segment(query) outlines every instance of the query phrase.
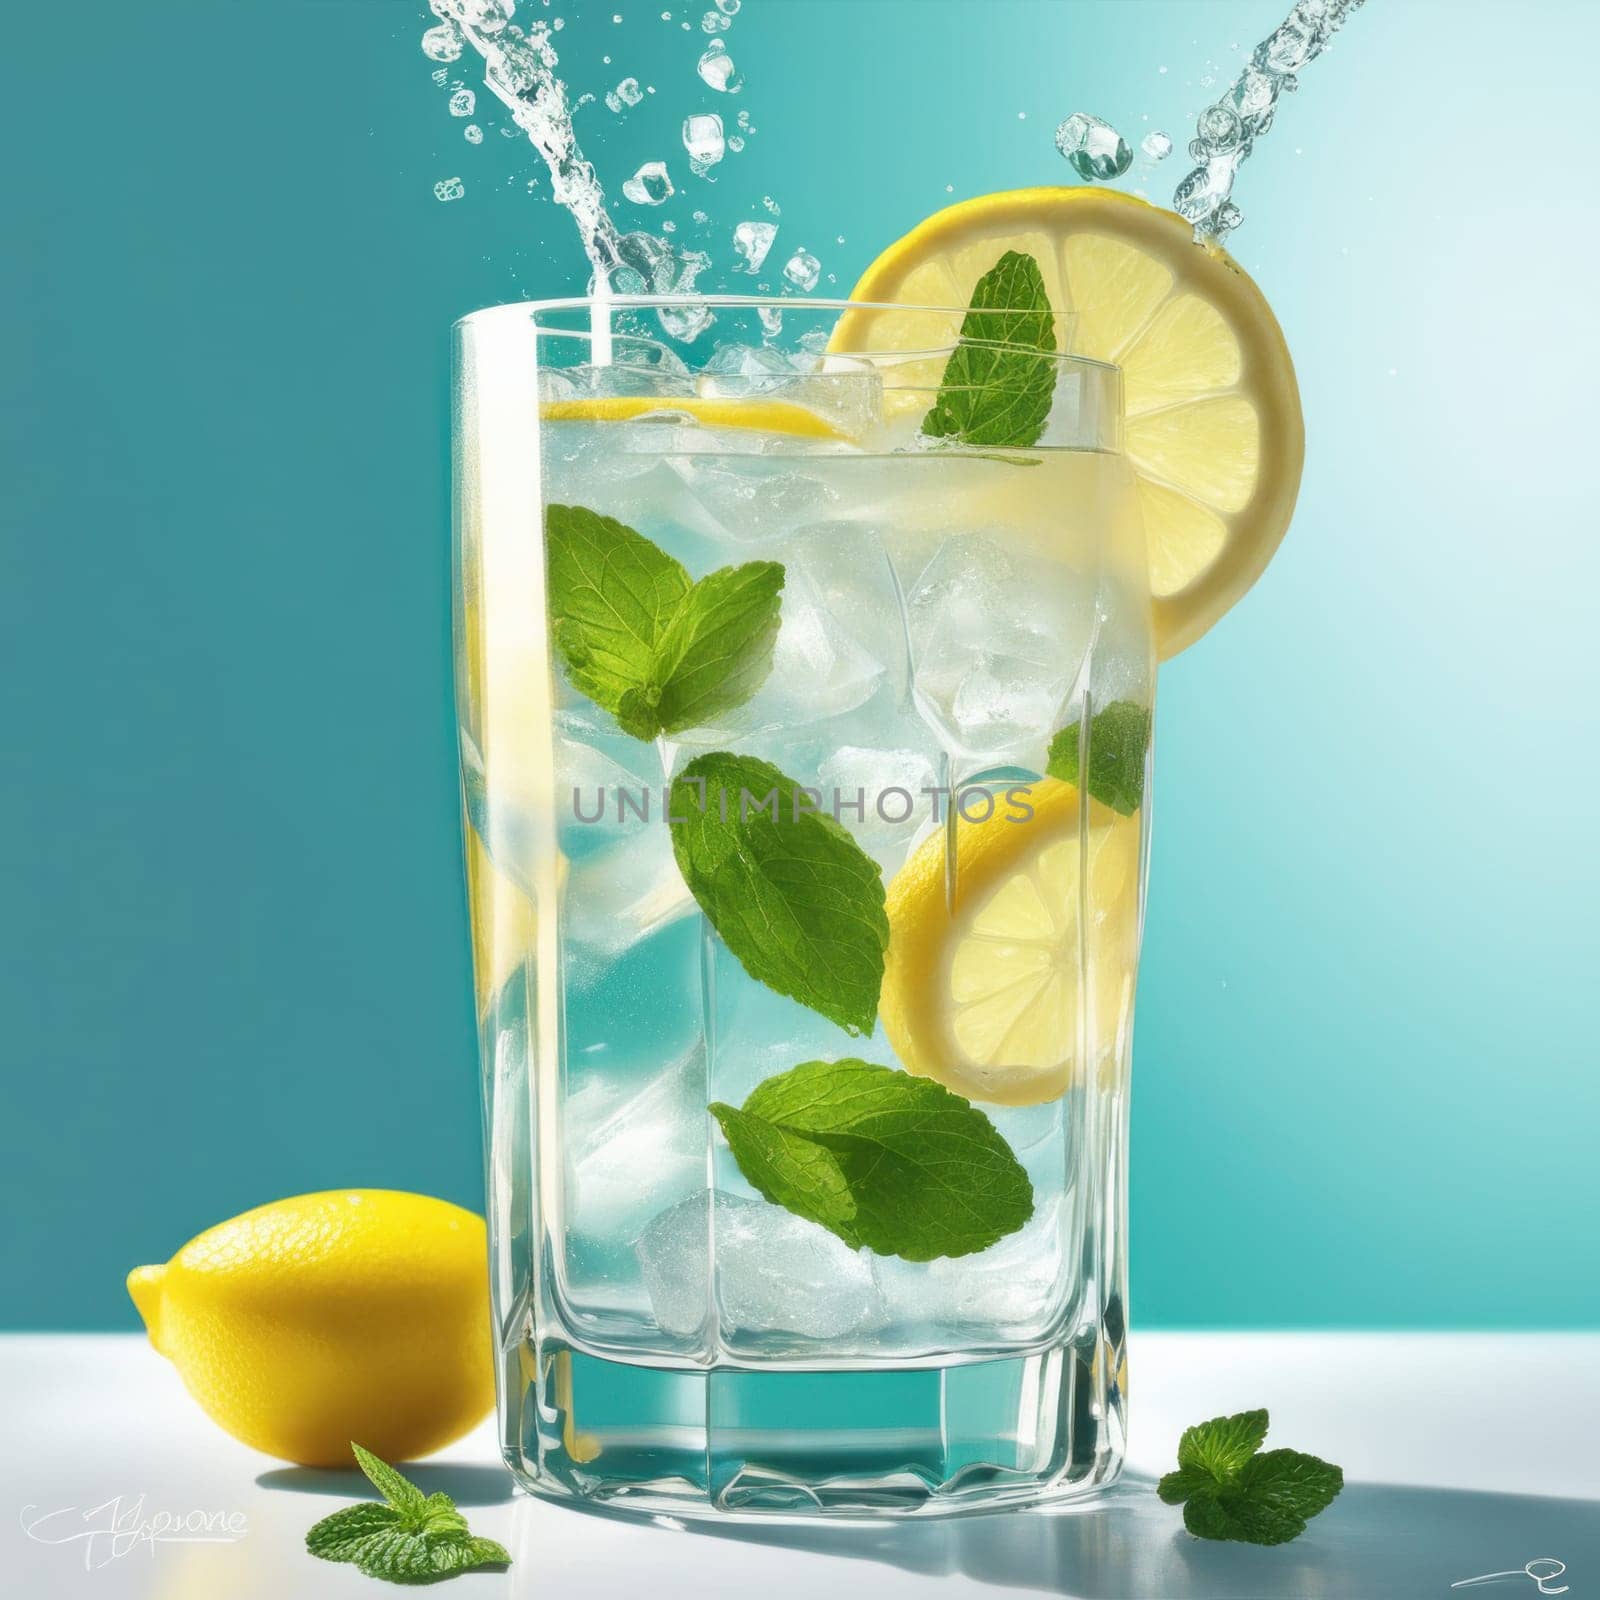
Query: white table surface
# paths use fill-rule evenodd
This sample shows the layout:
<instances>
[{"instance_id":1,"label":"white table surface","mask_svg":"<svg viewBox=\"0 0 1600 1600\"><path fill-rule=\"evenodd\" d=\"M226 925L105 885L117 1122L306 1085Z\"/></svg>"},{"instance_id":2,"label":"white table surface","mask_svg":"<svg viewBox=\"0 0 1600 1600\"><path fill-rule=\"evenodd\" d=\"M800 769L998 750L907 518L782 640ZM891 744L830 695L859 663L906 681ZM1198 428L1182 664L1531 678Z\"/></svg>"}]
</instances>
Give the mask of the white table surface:
<instances>
[{"instance_id":1,"label":"white table surface","mask_svg":"<svg viewBox=\"0 0 1600 1600\"><path fill-rule=\"evenodd\" d=\"M510 1571L454 1577L442 1591L465 1600L564 1600L567 1596L694 1600L709 1596L968 1600L1012 1594L1075 1596L1085 1600L1408 1600L1414 1596L1535 1596L1540 1590L1526 1574L1455 1592L1452 1582L1553 1556L1568 1567L1545 1591L1600 1597L1600 1335L1220 1333L1135 1333L1131 1351L1132 1452L1122 1483L1086 1509L815 1529L729 1522L678 1527L542 1503L515 1492L498 1459L491 1423L410 1473L424 1488L450 1491L479 1532L505 1542L515 1559ZM170 1367L138 1336L0 1336L0 1595L18 1600L79 1596L110 1600L307 1600L405 1593L304 1553L303 1534L316 1519L367 1494L359 1476L285 1467L230 1440L201 1414ZM1297 1542L1270 1549L1195 1541L1153 1493L1153 1478L1171 1466L1182 1426L1212 1415L1263 1405L1272 1411L1272 1443L1302 1448L1344 1465L1348 1487ZM113 1499L129 1522L197 1510L235 1514L243 1536L220 1543L135 1542L119 1553L103 1530Z\"/></svg>"}]
</instances>

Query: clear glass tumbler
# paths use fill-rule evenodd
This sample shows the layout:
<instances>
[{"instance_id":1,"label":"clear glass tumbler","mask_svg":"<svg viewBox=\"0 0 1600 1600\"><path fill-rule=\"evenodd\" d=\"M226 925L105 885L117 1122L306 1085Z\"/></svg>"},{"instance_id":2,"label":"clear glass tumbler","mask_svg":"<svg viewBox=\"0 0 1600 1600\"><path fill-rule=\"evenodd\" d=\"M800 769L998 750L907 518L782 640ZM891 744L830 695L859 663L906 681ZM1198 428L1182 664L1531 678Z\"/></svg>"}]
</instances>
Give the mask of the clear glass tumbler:
<instances>
[{"instance_id":1,"label":"clear glass tumbler","mask_svg":"<svg viewBox=\"0 0 1600 1600\"><path fill-rule=\"evenodd\" d=\"M1124 1450L1127 1076L1148 832L1147 782L1155 673L1147 568L1114 367L1015 346L1008 323L963 310L795 301L643 299L508 305L467 316L455 330L455 632L467 871L483 1070L503 1448L512 1472L533 1492L682 1512L929 1513L1081 1493L1114 1477Z\"/></svg>"}]
</instances>

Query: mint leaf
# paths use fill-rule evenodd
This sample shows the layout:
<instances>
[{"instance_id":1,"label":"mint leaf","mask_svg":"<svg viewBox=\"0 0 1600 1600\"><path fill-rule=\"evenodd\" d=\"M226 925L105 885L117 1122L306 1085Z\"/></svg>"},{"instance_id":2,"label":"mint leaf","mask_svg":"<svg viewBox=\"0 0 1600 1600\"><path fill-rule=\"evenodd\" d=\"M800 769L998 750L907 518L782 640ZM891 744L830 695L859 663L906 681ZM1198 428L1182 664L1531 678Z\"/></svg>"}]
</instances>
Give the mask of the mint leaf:
<instances>
[{"instance_id":1,"label":"mint leaf","mask_svg":"<svg viewBox=\"0 0 1600 1600\"><path fill-rule=\"evenodd\" d=\"M814 1010L851 1033L870 1033L874 1027L889 932L879 869L839 823L810 809L815 799L773 765L753 757L713 751L691 760L671 786L669 815L674 855L685 882L721 939L752 978Z\"/></svg>"},{"instance_id":2,"label":"mint leaf","mask_svg":"<svg viewBox=\"0 0 1600 1600\"><path fill-rule=\"evenodd\" d=\"M405 1514L421 1513L427 1502L421 1491L394 1468L352 1440L351 1448L357 1463L363 1472L395 1510Z\"/></svg>"},{"instance_id":3,"label":"mint leaf","mask_svg":"<svg viewBox=\"0 0 1600 1600\"><path fill-rule=\"evenodd\" d=\"M344 1508L315 1524L305 1536L308 1553L323 1559L354 1564L366 1576L402 1583L424 1582L478 1565L509 1563L509 1554L497 1542L472 1536L465 1520L449 1496L439 1492L426 1496L399 1472L354 1442L351 1446L360 1468L385 1497L386 1504L364 1503Z\"/></svg>"},{"instance_id":4,"label":"mint leaf","mask_svg":"<svg viewBox=\"0 0 1600 1600\"><path fill-rule=\"evenodd\" d=\"M1179 1444L1179 1469L1161 1478L1157 1495L1168 1504L1183 1503L1185 1527L1197 1537L1271 1545L1289 1541L1304 1531L1308 1520L1326 1508L1341 1491L1344 1479L1341 1468L1293 1449L1259 1452L1267 1432L1268 1413L1263 1409L1217 1418L1187 1429Z\"/></svg>"},{"instance_id":5,"label":"mint leaf","mask_svg":"<svg viewBox=\"0 0 1600 1600\"><path fill-rule=\"evenodd\" d=\"M780 594L786 577L781 563L759 561L714 571L696 583L680 603L659 642L650 680L659 690L655 709L663 730L669 733L705 724L746 702L762 685L771 671L773 648L780 625Z\"/></svg>"},{"instance_id":6,"label":"mint leaf","mask_svg":"<svg viewBox=\"0 0 1600 1600\"><path fill-rule=\"evenodd\" d=\"M552 639L574 686L614 715L624 731L645 741L703 723L746 702L768 677L779 623L784 568L775 562L755 562L717 570L696 583L674 558L625 524L583 507L551 504L546 511L546 565Z\"/></svg>"},{"instance_id":7,"label":"mint leaf","mask_svg":"<svg viewBox=\"0 0 1600 1600\"><path fill-rule=\"evenodd\" d=\"M373 1535L394 1530L400 1523L400 1514L388 1505L367 1502L344 1508L315 1524L306 1537L307 1549L313 1554L332 1561L354 1561Z\"/></svg>"},{"instance_id":8,"label":"mint leaf","mask_svg":"<svg viewBox=\"0 0 1600 1600\"><path fill-rule=\"evenodd\" d=\"M1146 761L1153 721L1149 709L1134 701L1123 700L1111 702L1090 718L1088 793L1123 816L1138 811L1143 799ZM1081 719L1057 732L1050 744L1047 760L1048 774L1073 784L1078 782Z\"/></svg>"},{"instance_id":9,"label":"mint leaf","mask_svg":"<svg viewBox=\"0 0 1600 1600\"><path fill-rule=\"evenodd\" d=\"M435 1570L440 1573L460 1571L483 1565L509 1565L511 1558L505 1548L494 1540L478 1537L470 1537L463 1541L436 1548L434 1552Z\"/></svg>"},{"instance_id":10,"label":"mint leaf","mask_svg":"<svg viewBox=\"0 0 1600 1600\"><path fill-rule=\"evenodd\" d=\"M579 506L551 505L546 508L546 554L548 597L553 639L574 686L617 717L624 730L644 740L659 732L643 704L623 704L632 691L643 691L650 682L658 643L692 582L682 565L640 534L616 520Z\"/></svg>"},{"instance_id":11,"label":"mint leaf","mask_svg":"<svg viewBox=\"0 0 1600 1600\"><path fill-rule=\"evenodd\" d=\"M1022 1226L1034 1212L1031 1180L985 1114L935 1081L854 1059L808 1062L761 1082L739 1110L718 1102L711 1106L743 1174L767 1200L825 1227L851 1246L916 1261L977 1253Z\"/></svg>"},{"instance_id":12,"label":"mint leaf","mask_svg":"<svg viewBox=\"0 0 1600 1600\"><path fill-rule=\"evenodd\" d=\"M1213 1419L1189 1428L1182 1435L1178 1449L1179 1469L1195 1469L1219 1482L1231 1482L1262 1445L1268 1430L1268 1412L1264 1408Z\"/></svg>"},{"instance_id":13,"label":"mint leaf","mask_svg":"<svg viewBox=\"0 0 1600 1600\"><path fill-rule=\"evenodd\" d=\"M1042 275L1034 257L1010 250L975 284L968 315L964 318L958 344L947 363L938 396L922 423L923 434L983 447L1023 448L1037 443L1050 412L1057 373L1055 323Z\"/></svg>"}]
</instances>

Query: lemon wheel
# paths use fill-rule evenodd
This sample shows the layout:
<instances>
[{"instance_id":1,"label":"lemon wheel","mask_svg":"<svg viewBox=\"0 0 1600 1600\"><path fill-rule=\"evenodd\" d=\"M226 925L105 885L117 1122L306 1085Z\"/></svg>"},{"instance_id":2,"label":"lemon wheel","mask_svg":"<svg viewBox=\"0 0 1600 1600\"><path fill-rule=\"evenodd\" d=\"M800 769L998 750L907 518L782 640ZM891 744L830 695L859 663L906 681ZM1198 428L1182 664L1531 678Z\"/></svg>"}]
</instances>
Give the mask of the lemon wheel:
<instances>
[{"instance_id":1,"label":"lemon wheel","mask_svg":"<svg viewBox=\"0 0 1600 1600\"><path fill-rule=\"evenodd\" d=\"M1046 778L1028 792L1033 815L1023 820L1002 796L984 821L956 820L953 833L930 834L889 885L885 902L891 931L879 1010L885 1031L903 1066L971 1099L1017 1106L1051 1100L1066 1092L1085 1050L1094 1055L1113 1043L1131 997L1138 930L1140 822L1090 800L1085 808L1076 786Z\"/></svg>"},{"instance_id":2,"label":"lemon wheel","mask_svg":"<svg viewBox=\"0 0 1600 1600\"><path fill-rule=\"evenodd\" d=\"M1010 190L941 210L883 252L854 287L853 300L933 307L967 306L975 283L1007 249L1030 253L1039 263L1055 310L1072 321L1072 353L1117 364L1124 374L1125 449L1136 474L1145 527L1159 654L1166 659L1195 641L1246 592L1266 566L1290 523L1303 464L1303 425L1294 371L1282 333L1258 287L1221 247L1196 242L1189 224L1176 214L1120 192L1086 187ZM906 312L845 312L829 344L833 351L912 350L948 342L948 315L919 316Z\"/></svg>"}]
</instances>

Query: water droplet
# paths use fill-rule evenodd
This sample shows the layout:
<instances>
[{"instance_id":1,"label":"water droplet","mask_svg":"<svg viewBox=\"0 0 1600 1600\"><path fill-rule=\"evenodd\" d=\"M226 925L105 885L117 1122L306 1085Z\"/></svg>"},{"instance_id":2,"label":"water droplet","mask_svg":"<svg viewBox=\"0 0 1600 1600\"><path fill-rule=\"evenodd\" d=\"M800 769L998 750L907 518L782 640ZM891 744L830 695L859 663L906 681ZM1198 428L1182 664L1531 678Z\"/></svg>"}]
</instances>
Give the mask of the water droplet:
<instances>
[{"instance_id":1,"label":"water droplet","mask_svg":"<svg viewBox=\"0 0 1600 1600\"><path fill-rule=\"evenodd\" d=\"M718 10L730 17L737 15L741 7L741 0L714 0Z\"/></svg>"},{"instance_id":2,"label":"water droplet","mask_svg":"<svg viewBox=\"0 0 1600 1600\"><path fill-rule=\"evenodd\" d=\"M466 191L460 177L452 177L433 184L433 192L436 199L442 202L454 201L463 197Z\"/></svg>"},{"instance_id":3,"label":"water droplet","mask_svg":"<svg viewBox=\"0 0 1600 1600\"><path fill-rule=\"evenodd\" d=\"M1141 149L1148 158L1159 161L1169 156L1173 148L1173 142L1170 136L1163 131L1153 130L1141 141Z\"/></svg>"},{"instance_id":4,"label":"water droplet","mask_svg":"<svg viewBox=\"0 0 1600 1600\"><path fill-rule=\"evenodd\" d=\"M808 292L815 288L821 274L821 264L818 258L801 248L788 260L783 269L783 275L786 280L803 291Z\"/></svg>"},{"instance_id":5,"label":"water droplet","mask_svg":"<svg viewBox=\"0 0 1600 1600\"><path fill-rule=\"evenodd\" d=\"M476 124L469 124L463 129L466 141L473 144L481 144L484 136L482 128Z\"/></svg>"},{"instance_id":6,"label":"water droplet","mask_svg":"<svg viewBox=\"0 0 1600 1600\"><path fill-rule=\"evenodd\" d=\"M654 206L661 204L675 192L665 164L659 161L643 163L632 176L621 185L624 197L634 204Z\"/></svg>"},{"instance_id":7,"label":"water droplet","mask_svg":"<svg viewBox=\"0 0 1600 1600\"><path fill-rule=\"evenodd\" d=\"M462 36L453 23L443 23L427 30L422 36L421 49L430 59L441 62L453 62L460 57L463 47Z\"/></svg>"},{"instance_id":8,"label":"water droplet","mask_svg":"<svg viewBox=\"0 0 1600 1600\"><path fill-rule=\"evenodd\" d=\"M1058 126L1055 137L1056 148L1084 180L1108 180L1121 176L1132 163L1132 152L1127 143L1115 129L1098 117L1082 112L1074 112Z\"/></svg>"},{"instance_id":9,"label":"water droplet","mask_svg":"<svg viewBox=\"0 0 1600 1600\"><path fill-rule=\"evenodd\" d=\"M727 140L727 148L730 153L738 154L746 147L744 138L738 135L730 135Z\"/></svg>"},{"instance_id":10,"label":"water droplet","mask_svg":"<svg viewBox=\"0 0 1600 1600\"><path fill-rule=\"evenodd\" d=\"M691 168L697 175L704 176L711 167L722 160L724 152L723 120L717 114L695 114L686 118L682 126L682 139L684 147L690 158Z\"/></svg>"},{"instance_id":11,"label":"water droplet","mask_svg":"<svg viewBox=\"0 0 1600 1600\"><path fill-rule=\"evenodd\" d=\"M700 23L702 31L708 34L716 34L727 30L731 25L729 17L717 10L705 12Z\"/></svg>"},{"instance_id":12,"label":"water droplet","mask_svg":"<svg viewBox=\"0 0 1600 1600\"><path fill-rule=\"evenodd\" d=\"M471 89L461 87L452 94L448 102L449 113L452 117L465 118L472 116L476 105L475 95Z\"/></svg>"},{"instance_id":13,"label":"water droplet","mask_svg":"<svg viewBox=\"0 0 1600 1600\"><path fill-rule=\"evenodd\" d=\"M733 230L733 244L741 263L740 269L752 275L759 273L778 231L777 224L751 220L738 223Z\"/></svg>"}]
</instances>

